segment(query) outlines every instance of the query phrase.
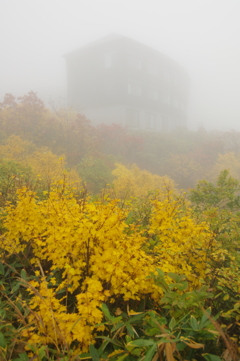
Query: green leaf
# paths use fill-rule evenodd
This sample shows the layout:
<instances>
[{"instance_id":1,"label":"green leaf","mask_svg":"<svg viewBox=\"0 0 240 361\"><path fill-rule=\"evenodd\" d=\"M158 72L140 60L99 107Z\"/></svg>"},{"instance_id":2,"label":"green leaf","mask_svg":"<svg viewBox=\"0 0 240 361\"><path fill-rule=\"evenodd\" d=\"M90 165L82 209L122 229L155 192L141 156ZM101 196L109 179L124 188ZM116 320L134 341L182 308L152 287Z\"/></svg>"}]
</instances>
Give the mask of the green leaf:
<instances>
[{"instance_id":1,"label":"green leaf","mask_svg":"<svg viewBox=\"0 0 240 361\"><path fill-rule=\"evenodd\" d=\"M101 345L98 350L98 353L100 357L109 343L109 341L105 340Z\"/></svg>"},{"instance_id":2,"label":"green leaf","mask_svg":"<svg viewBox=\"0 0 240 361\"><path fill-rule=\"evenodd\" d=\"M25 270L23 269L22 269L20 274L21 278L25 280L26 282L27 278L27 275Z\"/></svg>"},{"instance_id":3,"label":"green leaf","mask_svg":"<svg viewBox=\"0 0 240 361\"><path fill-rule=\"evenodd\" d=\"M29 358L26 352L22 353L20 353L18 358L13 359L13 361L28 361L29 359Z\"/></svg>"},{"instance_id":4,"label":"green leaf","mask_svg":"<svg viewBox=\"0 0 240 361\"><path fill-rule=\"evenodd\" d=\"M159 328L151 328L151 329L146 331L146 334L149 336L156 336L154 335L159 334Z\"/></svg>"},{"instance_id":5,"label":"green leaf","mask_svg":"<svg viewBox=\"0 0 240 361\"><path fill-rule=\"evenodd\" d=\"M90 359L91 357L89 353L83 353L79 355L80 359L81 360Z\"/></svg>"},{"instance_id":6,"label":"green leaf","mask_svg":"<svg viewBox=\"0 0 240 361\"><path fill-rule=\"evenodd\" d=\"M170 289L173 290L175 288L180 291L183 291L187 289L188 288L188 284L187 281L182 281L181 283L177 282L179 283L171 283L169 286Z\"/></svg>"},{"instance_id":7,"label":"green leaf","mask_svg":"<svg viewBox=\"0 0 240 361\"><path fill-rule=\"evenodd\" d=\"M167 275L169 277L175 281L176 282L178 282L178 275L174 273L170 272L168 272Z\"/></svg>"},{"instance_id":8,"label":"green leaf","mask_svg":"<svg viewBox=\"0 0 240 361\"><path fill-rule=\"evenodd\" d=\"M133 348L134 349L130 351L131 355L138 356L139 358L142 353L142 349L140 348L135 348L137 347Z\"/></svg>"},{"instance_id":9,"label":"green leaf","mask_svg":"<svg viewBox=\"0 0 240 361\"><path fill-rule=\"evenodd\" d=\"M179 275L175 273L170 272L166 274L168 275L166 276L168 276L172 279L177 283L179 283L185 279L187 277L184 275Z\"/></svg>"},{"instance_id":10,"label":"green leaf","mask_svg":"<svg viewBox=\"0 0 240 361\"><path fill-rule=\"evenodd\" d=\"M187 289L188 287L188 282L187 281L183 281L180 283L178 283L178 290L183 291Z\"/></svg>"},{"instance_id":11,"label":"green leaf","mask_svg":"<svg viewBox=\"0 0 240 361\"><path fill-rule=\"evenodd\" d=\"M221 361L223 360L219 357L215 355L211 354L202 354L203 357L208 361Z\"/></svg>"},{"instance_id":12,"label":"green leaf","mask_svg":"<svg viewBox=\"0 0 240 361\"><path fill-rule=\"evenodd\" d=\"M127 353L123 355L116 359L118 360L115 361L123 361L128 355L129 357L129 353Z\"/></svg>"},{"instance_id":13,"label":"green leaf","mask_svg":"<svg viewBox=\"0 0 240 361\"><path fill-rule=\"evenodd\" d=\"M151 340L139 339L138 340L130 341L132 342L128 343L129 346L142 347L153 346L151 345L155 344L155 341L150 339Z\"/></svg>"},{"instance_id":14,"label":"green leaf","mask_svg":"<svg viewBox=\"0 0 240 361\"><path fill-rule=\"evenodd\" d=\"M113 317L112 317L108 308L106 304L104 303L102 303L101 308L101 309L103 312L105 316L108 320L112 320Z\"/></svg>"},{"instance_id":15,"label":"green leaf","mask_svg":"<svg viewBox=\"0 0 240 361\"><path fill-rule=\"evenodd\" d=\"M208 308L204 313L200 322L200 328L201 328L205 325L206 321L209 321L209 317L207 317L211 315L211 308Z\"/></svg>"},{"instance_id":16,"label":"green leaf","mask_svg":"<svg viewBox=\"0 0 240 361\"><path fill-rule=\"evenodd\" d=\"M153 356L156 351L157 347L157 346L156 342L147 352L143 360L144 361L151 361Z\"/></svg>"},{"instance_id":17,"label":"green leaf","mask_svg":"<svg viewBox=\"0 0 240 361\"><path fill-rule=\"evenodd\" d=\"M98 338L103 339L119 347L123 346L122 345L121 343L116 340L110 338L105 336L97 336L94 338Z\"/></svg>"},{"instance_id":18,"label":"green leaf","mask_svg":"<svg viewBox=\"0 0 240 361\"><path fill-rule=\"evenodd\" d=\"M187 346L185 343L181 342L177 342L176 345L178 351L180 351L186 348Z\"/></svg>"},{"instance_id":19,"label":"green leaf","mask_svg":"<svg viewBox=\"0 0 240 361\"><path fill-rule=\"evenodd\" d=\"M62 293L66 292L66 289L64 289L66 288L62 289L56 292L57 295Z\"/></svg>"},{"instance_id":20,"label":"green leaf","mask_svg":"<svg viewBox=\"0 0 240 361\"><path fill-rule=\"evenodd\" d=\"M4 309L0 309L0 318L5 319L6 315L6 310Z\"/></svg>"},{"instance_id":21,"label":"green leaf","mask_svg":"<svg viewBox=\"0 0 240 361\"><path fill-rule=\"evenodd\" d=\"M173 317L170 322L169 325L169 329L172 331L176 325L177 324L175 318Z\"/></svg>"},{"instance_id":22,"label":"green leaf","mask_svg":"<svg viewBox=\"0 0 240 361\"><path fill-rule=\"evenodd\" d=\"M131 342L131 337L128 335L125 336L126 342L127 343Z\"/></svg>"},{"instance_id":23,"label":"green leaf","mask_svg":"<svg viewBox=\"0 0 240 361\"><path fill-rule=\"evenodd\" d=\"M100 358L97 350L94 346L93 344L90 344L89 348L90 354L92 358L93 361L100 361Z\"/></svg>"},{"instance_id":24,"label":"green leaf","mask_svg":"<svg viewBox=\"0 0 240 361\"><path fill-rule=\"evenodd\" d=\"M45 353L46 346L42 346L38 351L38 356L40 359L41 361L46 355L46 351Z\"/></svg>"},{"instance_id":25,"label":"green leaf","mask_svg":"<svg viewBox=\"0 0 240 361\"><path fill-rule=\"evenodd\" d=\"M126 326L127 330L129 335L132 337L134 336L134 332L132 327L127 321Z\"/></svg>"},{"instance_id":26,"label":"green leaf","mask_svg":"<svg viewBox=\"0 0 240 361\"><path fill-rule=\"evenodd\" d=\"M124 322L120 322L116 324L112 327L111 332L113 332L124 326L126 324Z\"/></svg>"},{"instance_id":27,"label":"green leaf","mask_svg":"<svg viewBox=\"0 0 240 361\"><path fill-rule=\"evenodd\" d=\"M11 291L11 293L13 293L17 291L18 291L18 290L20 287L21 283L19 282L17 282L13 287Z\"/></svg>"},{"instance_id":28,"label":"green leaf","mask_svg":"<svg viewBox=\"0 0 240 361\"><path fill-rule=\"evenodd\" d=\"M21 360L24 361L30 360L29 359L29 358L26 352L22 353L20 353L20 356L19 354Z\"/></svg>"},{"instance_id":29,"label":"green leaf","mask_svg":"<svg viewBox=\"0 0 240 361\"><path fill-rule=\"evenodd\" d=\"M159 276L164 278L165 277L165 273L161 270L158 268L156 270Z\"/></svg>"},{"instance_id":30,"label":"green leaf","mask_svg":"<svg viewBox=\"0 0 240 361\"><path fill-rule=\"evenodd\" d=\"M142 314L135 315L130 317L128 322L131 323L138 321L145 317L145 313L140 313Z\"/></svg>"},{"instance_id":31,"label":"green leaf","mask_svg":"<svg viewBox=\"0 0 240 361\"><path fill-rule=\"evenodd\" d=\"M3 275L5 274L5 267L1 262L0 264L0 274Z\"/></svg>"},{"instance_id":32,"label":"green leaf","mask_svg":"<svg viewBox=\"0 0 240 361\"><path fill-rule=\"evenodd\" d=\"M122 320L122 316L115 317L111 316L110 315L111 319L110 319L112 324L115 324L120 323L118 322Z\"/></svg>"},{"instance_id":33,"label":"green leaf","mask_svg":"<svg viewBox=\"0 0 240 361\"><path fill-rule=\"evenodd\" d=\"M198 331L199 330L199 326L197 321L195 317L193 316L191 316L190 320L190 324L192 328L194 331Z\"/></svg>"},{"instance_id":34,"label":"green leaf","mask_svg":"<svg viewBox=\"0 0 240 361\"><path fill-rule=\"evenodd\" d=\"M6 341L4 336L1 332L0 334L0 346L1 348L5 348L6 346Z\"/></svg>"}]
</instances>

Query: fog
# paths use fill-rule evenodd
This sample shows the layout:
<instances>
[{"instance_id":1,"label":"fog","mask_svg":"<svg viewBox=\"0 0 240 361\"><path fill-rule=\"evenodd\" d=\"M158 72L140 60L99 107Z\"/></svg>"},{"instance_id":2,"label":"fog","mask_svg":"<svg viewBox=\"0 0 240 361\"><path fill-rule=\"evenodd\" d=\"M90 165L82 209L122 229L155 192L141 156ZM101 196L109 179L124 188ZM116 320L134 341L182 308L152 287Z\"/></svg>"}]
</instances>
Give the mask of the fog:
<instances>
[{"instance_id":1,"label":"fog","mask_svg":"<svg viewBox=\"0 0 240 361\"><path fill-rule=\"evenodd\" d=\"M66 105L66 72L64 54L69 52L110 33L116 33L127 36L146 44L167 55L184 67L190 78L191 82L188 117L189 128L195 129L201 125L209 129L233 129L240 130L240 37L240 24L239 19L240 1L236 0L223 1L219 0L113 0L0 0L0 42L1 46L0 75L0 102L7 91L19 97L31 90L36 91L40 97L44 99L47 105L51 101L58 105Z\"/></svg>"}]
</instances>

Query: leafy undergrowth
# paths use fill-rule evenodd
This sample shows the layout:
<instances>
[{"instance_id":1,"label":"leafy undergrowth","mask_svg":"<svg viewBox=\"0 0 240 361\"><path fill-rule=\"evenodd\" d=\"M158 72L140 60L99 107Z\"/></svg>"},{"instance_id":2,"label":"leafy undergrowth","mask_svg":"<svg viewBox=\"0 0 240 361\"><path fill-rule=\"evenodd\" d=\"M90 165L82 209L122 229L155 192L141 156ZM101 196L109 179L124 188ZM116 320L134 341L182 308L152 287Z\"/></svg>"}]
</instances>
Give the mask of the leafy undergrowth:
<instances>
[{"instance_id":1,"label":"leafy undergrowth","mask_svg":"<svg viewBox=\"0 0 240 361\"><path fill-rule=\"evenodd\" d=\"M77 192L67 185L64 179L58 182L42 197L24 187L18 191L13 202L9 202L2 208L1 221L1 244L0 285L1 292L0 315L0 344L1 360L79 360L84 359L103 360L184 360L237 361L239 356L239 240L237 207L232 206L238 201L238 185L225 173L219 177L219 185L213 186L221 201L224 193L224 206L214 208L214 218L209 203L204 210L204 193L210 184L200 184L193 195L197 200L192 206L184 195L175 194L170 189L138 198L130 198L126 201L106 196L94 199L82 192Z\"/></svg>"},{"instance_id":2,"label":"leafy undergrowth","mask_svg":"<svg viewBox=\"0 0 240 361\"><path fill-rule=\"evenodd\" d=\"M84 117L69 110L49 111L34 92L16 100L10 93L0 105L0 230L1 243L0 282L0 360L54 360L165 361L183 360L239 361L240 305L239 299L240 289L240 184L238 179L233 179L230 174L238 176L239 154L231 152L231 139L239 134L228 134L228 154L224 150L224 143L201 131L191 134L182 129L170 134L133 133L117 125L95 127ZM173 181L185 189L192 186L202 176L213 180L226 165L231 171L222 171L215 184L203 179L189 193L180 193Z\"/></svg>"}]
</instances>

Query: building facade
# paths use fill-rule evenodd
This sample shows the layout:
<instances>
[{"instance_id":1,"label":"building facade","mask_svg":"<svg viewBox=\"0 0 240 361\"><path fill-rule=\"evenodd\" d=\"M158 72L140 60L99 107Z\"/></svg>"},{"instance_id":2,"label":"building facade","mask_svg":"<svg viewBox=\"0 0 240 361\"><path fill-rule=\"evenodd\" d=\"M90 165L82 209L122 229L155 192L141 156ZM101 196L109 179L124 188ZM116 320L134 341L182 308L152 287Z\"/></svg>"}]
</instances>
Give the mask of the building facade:
<instances>
[{"instance_id":1,"label":"building facade","mask_svg":"<svg viewBox=\"0 0 240 361\"><path fill-rule=\"evenodd\" d=\"M187 110L189 86L189 80L184 70L176 63L156 50L124 36L116 35L110 35L103 38L66 55L68 92L68 104L83 114L95 124L117 124L135 129L147 129L153 131L168 131L180 126L187 127Z\"/></svg>"}]
</instances>

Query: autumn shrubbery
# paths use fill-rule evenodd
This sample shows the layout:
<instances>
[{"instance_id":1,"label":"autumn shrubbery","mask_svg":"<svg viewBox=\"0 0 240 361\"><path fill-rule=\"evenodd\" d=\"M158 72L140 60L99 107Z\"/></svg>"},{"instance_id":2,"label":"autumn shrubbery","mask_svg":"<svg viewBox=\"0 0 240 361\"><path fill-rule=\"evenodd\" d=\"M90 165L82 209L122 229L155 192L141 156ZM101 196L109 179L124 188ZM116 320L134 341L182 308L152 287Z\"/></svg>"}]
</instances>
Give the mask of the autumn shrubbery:
<instances>
[{"instance_id":1,"label":"autumn shrubbery","mask_svg":"<svg viewBox=\"0 0 240 361\"><path fill-rule=\"evenodd\" d=\"M44 357L54 357L54 353L74 359L84 352L91 351L89 357L95 359L94 354L114 360L124 356L133 359L149 355L153 356L159 352L168 359L177 355L202 355L204 346L217 353L216 341L223 331L219 324L219 316L234 319L238 310L237 299L232 296L237 290L238 280L233 281L229 295L231 299L230 307L225 307L217 300L228 295L222 281L222 266L225 277L229 277L234 267L236 272L237 258L225 247L219 245L209 222L197 221L193 210L183 196L175 195L165 188L150 201L150 213L144 228L137 218L135 199L124 202L106 197L94 201L85 195L76 196L63 180L53 186L45 199L39 199L36 194L25 187L18 191L16 204L8 204L2 217L2 296L6 298L5 309L12 309L18 329L13 331L16 342L26 349L26 355L37 355L44 348ZM11 280L12 287L6 291L5 281L9 276ZM214 273L215 284L209 285ZM221 271L216 275L216 262ZM128 218L131 213L135 213L135 218ZM16 302L18 310L11 302ZM231 346L234 341L228 341Z\"/></svg>"},{"instance_id":2,"label":"autumn shrubbery","mask_svg":"<svg viewBox=\"0 0 240 361\"><path fill-rule=\"evenodd\" d=\"M119 126L106 126L94 127L83 117L63 110L53 113L46 109L33 92L17 100L9 95L1 105L0 118L2 129L0 152L1 261L0 266L0 358L4 360L79 360L83 359L120 361L125 360L222 360L238 360L239 322L239 278L239 207L240 183L224 170L215 182L201 181L188 193L181 192L169 175L173 175L177 182L187 184L192 165L198 163L204 166L205 153L199 147L194 162L187 162L187 155L195 143L174 142L178 156L168 153L164 146L164 135L132 135ZM152 157L152 163L147 161L153 142L149 147L149 153L144 153L145 143L158 137L163 142L156 142L160 159ZM171 163L161 162L164 171L174 163L174 168L165 173L148 171L154 166L159 167L164 151ZM227 159L227 155L219 159L208 178L212 180L221 168L218 163ZM208 164L209 170L217 158L212 151ZM175 139L173 135L165 135L165 140ZM145 160L150 167L139 167ZM184 156L178 151L184 148Z\"/></svg>"},{"instance_id":3,"label":"autumn shrubbery","mask_svg":"<svg viewBox=\"0 0 240 361\"><path fill-rule=\"evenodd\" d=\"M186 189L194 187L198 181L204 178L210 181L216 181L219 173L225 169L229 169L231 176L238 179L240 164L240 136L238 132L208 132L203 129L196 131L189 131L185 129L176 129L169 133L133 131L116 124L106 125L94 125L86 118L70 109L57 109L49 110L33 91L16 99L11 93L6 95L0 106L0 143L6 142L8 138L14 135L20 136L23 141L29 142L39 149L47 149L58 157L64 155L67 168L76 168L80 176L86 183L91 192L97 193L101 190L99 184L104 186L112 182L111 172L115 169L115 162L131 168L132 164L136 164L137 167L150 173L162 177L167 176L173 180L179 189Z\"/></svg>"},{"instance_id":4,"label":"autumn shrubbery","mask_svg":"<svg viewBox=\"0 0 240 361\"><path fill-rule=\"evenodd\" d=\"M98 325L104 320L100 305L104 302L115 308L125 309L127 304L136 309L142 300L150 298L152 303L159 303L163 293L161 288L154 281L157 267L166 271L185 273L190 289L195 289L201 286L204 282L207 259L207 251L212 240L212 236L206 225L196 224L189 214L183 214L179 200L174 200L169 194L164 201L154 201L152 208L152 214L149 224L148 237L138 224L126 222L130 206L119 207L117 200L106 199L94 202L89 199L76 199L64 183L60 183L51 190L46 200L38 200L33 192L24 188L18 192L17 204L7 206L3 224L5 231L2 237L2 250L8 253L6 258L16 256L26 262L24 269L32 280L22 285L27 288L29 295L28 308L32 311L26 318L26 326L21 334L22 339L31 347L43 344L67 345L68 349L72 348L78 353L88 350L89 344L94 342L95 332L104 333L105 325ZM171 234L175 240L170 244Z\"/></svg>"}]
</instances>

